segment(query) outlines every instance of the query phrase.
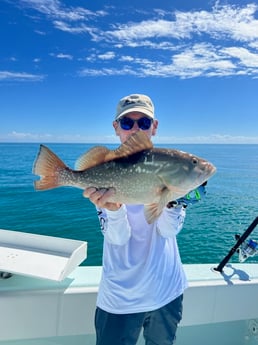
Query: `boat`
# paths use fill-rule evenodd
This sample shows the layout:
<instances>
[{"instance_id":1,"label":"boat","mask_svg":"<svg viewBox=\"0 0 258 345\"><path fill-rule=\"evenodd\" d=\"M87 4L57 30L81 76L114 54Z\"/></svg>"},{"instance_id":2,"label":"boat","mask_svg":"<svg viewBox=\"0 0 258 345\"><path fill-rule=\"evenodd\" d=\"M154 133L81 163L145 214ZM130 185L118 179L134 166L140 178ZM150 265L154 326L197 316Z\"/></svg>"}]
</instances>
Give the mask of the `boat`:
<instances>
[{"instance_id":1,"label":"boat","mask_svg":"<svg viewBox=\"0 0 258 345\"><path fill-rule=\"evenodd\" d=\"M0 305L1 309L0 318L0 345L95 345L94 316L95 306L102 266L79 266L87 254L87 243L79 241L29 234L24 234L9 230L0 230ZM185 264L184 268L189 282L189 286L184 295L183 308L183 317L177 332L176 345L254 345L258 343L258 264L242 262L238 263L230 263L228 259L240 247L235 246L220 264ZM138 341L137 345L144 345L144 340L142 334ZM243 259L243 250L241 254Z\"/></svg>"}]
</instances>

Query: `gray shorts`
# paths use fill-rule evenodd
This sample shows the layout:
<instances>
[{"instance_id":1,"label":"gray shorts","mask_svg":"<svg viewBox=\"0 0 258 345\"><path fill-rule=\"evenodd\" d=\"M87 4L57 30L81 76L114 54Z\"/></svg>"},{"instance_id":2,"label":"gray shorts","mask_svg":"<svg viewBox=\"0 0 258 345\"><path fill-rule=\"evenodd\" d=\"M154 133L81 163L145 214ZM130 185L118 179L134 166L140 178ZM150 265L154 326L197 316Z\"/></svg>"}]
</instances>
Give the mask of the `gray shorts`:
<instances>
[{"instance_id":1,"label":"gray shorts","mask_svg":"<svg viewBox=\"0 0 258 345\"><path fill-rule=\"evenodd\" d=\"M174 341L178 324L182 317L182 308L183 294L173 301L159 309L153 311L147 312L128 314L115 314L109 313L97 307L95 315L96 341L96 345L134 345L136 344L142 328L143 328L143 333L146 345L172 345Z\"/></svg>"}]
</instances>

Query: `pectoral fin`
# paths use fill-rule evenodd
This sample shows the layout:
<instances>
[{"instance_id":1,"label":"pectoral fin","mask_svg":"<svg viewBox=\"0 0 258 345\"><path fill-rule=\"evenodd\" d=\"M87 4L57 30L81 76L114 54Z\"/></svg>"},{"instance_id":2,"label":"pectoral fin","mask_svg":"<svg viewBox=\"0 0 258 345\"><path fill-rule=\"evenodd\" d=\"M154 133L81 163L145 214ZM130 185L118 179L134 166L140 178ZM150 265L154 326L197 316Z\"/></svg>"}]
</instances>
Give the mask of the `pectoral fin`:
<instances>
[{"instance_id":1,"label":"pectoral fin","mask_svg":"<svg viewBox=\"0 0 258 345\"><path fill-rule=\"evenodd\" d=\"M163 188L160 199L158 203L154 203L145 205L144 210L145 217L147 222L150 224L152 223L159 217L167 203L172 200L172 195L171 191L167 188Z\"/></svg>"},{"instance_id":2,"label":"pectoral fin","mask_svg":"<svg viewBox=\"0 0 258 345\"><path fill-rule=\"evenodd\" d=\"M158 218L161 213L159 209L158 211L158 204L156 203L152 203L154 204L149 204L144 206L144 212L147 223L151 224L152 223Z\"/></svg>"}]
</instances>

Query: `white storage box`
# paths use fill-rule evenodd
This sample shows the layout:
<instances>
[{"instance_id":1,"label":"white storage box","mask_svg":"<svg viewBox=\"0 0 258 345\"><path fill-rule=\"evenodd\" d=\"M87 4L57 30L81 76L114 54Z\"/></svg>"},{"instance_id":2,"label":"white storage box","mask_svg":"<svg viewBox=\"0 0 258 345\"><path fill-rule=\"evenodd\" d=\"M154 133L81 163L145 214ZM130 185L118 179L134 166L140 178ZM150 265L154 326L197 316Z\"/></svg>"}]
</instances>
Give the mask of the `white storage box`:
<instances>
[{"instance_id":1,"label":"white storage box","mask_svg":"<svg viewBox=\"0 0 258 345\"><path fill-rule=\"evenodd\" d=\"M81 241L27 233L17 231L5 230L0 229L0 272L6 272L14 274L26 275L34 277L44 278L53 280L60 281L67 277L80 263L86 259L87 255L87 242Z\"/></svg>"}]
</instances>

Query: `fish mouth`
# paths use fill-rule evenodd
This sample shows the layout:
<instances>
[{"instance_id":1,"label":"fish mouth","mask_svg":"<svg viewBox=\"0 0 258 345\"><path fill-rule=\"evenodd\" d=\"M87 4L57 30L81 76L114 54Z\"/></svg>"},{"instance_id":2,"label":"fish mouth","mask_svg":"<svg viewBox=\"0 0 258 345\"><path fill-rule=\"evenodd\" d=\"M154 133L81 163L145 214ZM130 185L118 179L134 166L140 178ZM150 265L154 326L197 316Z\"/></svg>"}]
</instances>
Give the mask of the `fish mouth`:
<instances>
[{"instance_id":1,"label":"fish mouth","mask_svg":"<svg viewBox=\"0 0 258 345\"><path fill-rule=\"evenodd\" d=\"M212 164L207 162L202 168L201 170L200 168L198 175L197 173L197 177L196 181L200 181L197 183L201 184L208 180L210 178L214 175L216 171L216 167Z\"/></svg>"},{"instance_id":2,"label":"fish mouth","mask_svg":"<svg viewBox=\"0 0 258 345\"><path fill-rule=\"evenodd\" d=\"M210 176L214 175L215 174L217 169L216 168L215 166L210 163L209 164L209 165L211 169Z\"/></svg>"},{"instance_id":3,"label":"fish mouth","mask_svg":"<svg viewBox=\"0 0 258 345\"><path fill-rule=\"evenodd\" d=\"M216 168L213 164L209 163L206 163L205 166L205 171L204 175L201 171L199 175L200 176L202 175L206 178L204 179L209 179L211 177L215 174L217 169Z\"/></svg>"}]
</instances>

